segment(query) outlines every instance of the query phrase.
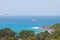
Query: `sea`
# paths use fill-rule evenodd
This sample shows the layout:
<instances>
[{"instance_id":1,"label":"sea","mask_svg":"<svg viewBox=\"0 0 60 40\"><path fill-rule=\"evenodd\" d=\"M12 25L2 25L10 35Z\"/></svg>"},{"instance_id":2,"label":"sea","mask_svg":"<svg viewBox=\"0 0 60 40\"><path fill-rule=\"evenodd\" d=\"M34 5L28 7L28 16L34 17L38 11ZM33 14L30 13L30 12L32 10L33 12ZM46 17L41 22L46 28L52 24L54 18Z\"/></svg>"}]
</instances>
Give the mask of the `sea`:
<instances>
[{"instance_id":1,"label":"sea","mask_svg":"<svg viewBox=\"0 0 60 40\"><path fill-rule=\"evenodd\" d=\"M46 31L44 30L32 29L32 27L36 27L47 26L51 26L57 23L60 23L60 16L8 16L4 17L0 17L0 29L7 28L9 28L18 33L22 31L23 30L32 30L36 32L37 33Z\"/></svg>"}]
</instances>

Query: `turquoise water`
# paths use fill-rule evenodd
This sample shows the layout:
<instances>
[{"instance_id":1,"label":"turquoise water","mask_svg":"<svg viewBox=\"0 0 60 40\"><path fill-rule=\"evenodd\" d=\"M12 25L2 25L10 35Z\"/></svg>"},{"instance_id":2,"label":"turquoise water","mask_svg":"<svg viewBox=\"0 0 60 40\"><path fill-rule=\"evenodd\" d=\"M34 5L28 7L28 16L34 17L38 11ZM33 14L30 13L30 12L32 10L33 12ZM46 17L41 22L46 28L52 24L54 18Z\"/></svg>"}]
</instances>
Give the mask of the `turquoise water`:
<instances>
[{"instance_id":1,"label":"turquoise water","mask_svg":"<svg viewBox=\"0 0 60 40\"><path fill-rule=\"evenodd\" d=\"M0 29L5 28L10 28L14 31L16 32L20 32L22 30L34 30L36 32L41 32L45 30L38 30L32 29L32 27L43 26L48 26L58 23L60 23L60 17L52 16L41 16L43 17L37 16L27 16L23 17L0 17Z\"/></svg>"}]
</instances>

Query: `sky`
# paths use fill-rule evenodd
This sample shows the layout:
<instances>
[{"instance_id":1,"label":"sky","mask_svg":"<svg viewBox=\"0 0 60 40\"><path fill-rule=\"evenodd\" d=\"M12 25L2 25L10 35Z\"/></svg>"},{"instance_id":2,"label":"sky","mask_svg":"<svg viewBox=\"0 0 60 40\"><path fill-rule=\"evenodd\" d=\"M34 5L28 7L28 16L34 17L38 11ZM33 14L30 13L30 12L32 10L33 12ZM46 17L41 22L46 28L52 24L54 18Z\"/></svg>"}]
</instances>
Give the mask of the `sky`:
<instances>
[{"instance_id":1,"label":"sky","mask_svg":"<svg viewBox=\"0 0 60 40\"><path fill-rule=\"evenodd\" d=\"M0 16L5 16L5 14L8 14L8 16L60 16L60 0L0 0Z\"/></svg>"}]
</instances>

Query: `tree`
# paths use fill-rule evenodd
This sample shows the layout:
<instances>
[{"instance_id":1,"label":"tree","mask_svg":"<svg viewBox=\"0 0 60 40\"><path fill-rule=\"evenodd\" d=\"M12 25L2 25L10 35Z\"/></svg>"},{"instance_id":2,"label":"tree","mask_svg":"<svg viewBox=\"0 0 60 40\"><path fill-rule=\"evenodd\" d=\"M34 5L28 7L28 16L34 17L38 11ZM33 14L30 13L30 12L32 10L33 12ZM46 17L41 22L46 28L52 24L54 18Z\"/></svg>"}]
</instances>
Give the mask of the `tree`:
<instances>
[{"instance_id":1,"label":"tree","mask_svg":"<svg viewBox=\"0 0 60 40\"><path fill-rule=\"evenodd\" d=\"M12 36L13 38L15 36L15 32L13 31L9 28L3 28L5 29L1 29L0 32L0 38L3 37L11 36L10 37Z\"/></svg>"},{"instance_id":2,"label":"tree","mask_svg":"<svg viewBox=\"0 0 60 40\"><path fill-rule=\"evenodd\" d=\"M37 40L45 40L45 39L49 34L49 32L47 31L39 33L36 35Z\"/></svg>"},{"instance_id":3,"label":"tree","mask_svg":"<svg viewBox=\"0 0 60 40\"><path fill-rule=\"evenodd\" d=\"M31 37L35 36L35 32L31 30L23 30L19 33L19 37L23 39L28 38L26 37Z\"/></svg>"}]
</instances>

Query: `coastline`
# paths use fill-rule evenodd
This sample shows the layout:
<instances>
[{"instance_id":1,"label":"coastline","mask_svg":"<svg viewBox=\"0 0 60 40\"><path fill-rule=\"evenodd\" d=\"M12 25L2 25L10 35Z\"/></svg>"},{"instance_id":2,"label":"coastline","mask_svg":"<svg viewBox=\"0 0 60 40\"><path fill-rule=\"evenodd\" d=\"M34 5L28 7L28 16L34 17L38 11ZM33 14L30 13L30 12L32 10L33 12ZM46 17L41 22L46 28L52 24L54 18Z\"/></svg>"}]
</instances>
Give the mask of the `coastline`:
<instances>
[{"instance_id":1,"label":"coastline","mask_svg":"<svg viewBox=\"0 0 60 40\"><path fill-rule=\"evenodd\" d=\"M37 27L42 26L50 26L57 23L60 23L60 17L54 17L56 16L52 17L51 16L47 17L43 16L45 17L36 16L38 17L34 16L33 17L31 16L32 17L28 16L30 17L24 16L26 17L9 17L5 18L7 17L3 18L5 17L0 18L0 29L5 28L11 28L13 31L18 32L22 30L33 30L32 28L32 27L36 27L37 25ZM38 32L42 32L44 30L34 30L35 31L38 33ZM34 22L31 20L34 19Z\"/></svg>"}]
</instances>

